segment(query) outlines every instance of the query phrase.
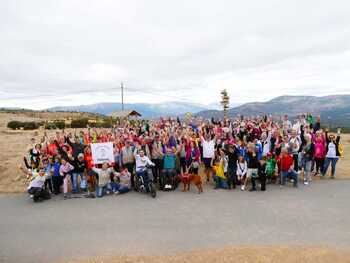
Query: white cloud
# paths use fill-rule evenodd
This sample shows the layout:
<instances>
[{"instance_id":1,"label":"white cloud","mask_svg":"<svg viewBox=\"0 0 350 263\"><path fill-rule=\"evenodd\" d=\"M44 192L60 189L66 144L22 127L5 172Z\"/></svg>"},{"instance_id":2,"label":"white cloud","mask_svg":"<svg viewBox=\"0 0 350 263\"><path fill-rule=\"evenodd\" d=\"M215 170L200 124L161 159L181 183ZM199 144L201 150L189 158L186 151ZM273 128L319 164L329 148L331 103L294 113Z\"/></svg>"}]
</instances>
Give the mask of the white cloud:
<instances>
[{"instance_id":1,"label":"white cloud","mask_svg":"<svg viewBox=\"0 0 350 263\"><path fill-rule=\"evenodd\" d=\"M81 80L99 83L109 83L110 85L114 85L119 81L122 79L127 79L127 75L124 69L116 65L100 63L96 63L89 66L88 67L86 71L82 72Z\"/></svg>"},{"instance_id":2,"label":"white cloud","mask_svg":"<svg viewBox=\"0 0 350 263\"><path fill-rule=\"evenodd\" d=\"M2 0L0 6L0 106L17 106L39 108L57 105L118 101L120 97L120 81L125 81L125 99L129 102L188 101L211 105L219 100L219 92L223 87L228 89L235 104L254 100L265 100L284 94L322 95L336 93L350 93L349 83L350 19L350 2L343 0L329 1L325 0L291 1L268 0L232 1L210 1L190 0L169 1L159 0L104 1L62 0L20 1Z\"/></svg>"}]
</instances>

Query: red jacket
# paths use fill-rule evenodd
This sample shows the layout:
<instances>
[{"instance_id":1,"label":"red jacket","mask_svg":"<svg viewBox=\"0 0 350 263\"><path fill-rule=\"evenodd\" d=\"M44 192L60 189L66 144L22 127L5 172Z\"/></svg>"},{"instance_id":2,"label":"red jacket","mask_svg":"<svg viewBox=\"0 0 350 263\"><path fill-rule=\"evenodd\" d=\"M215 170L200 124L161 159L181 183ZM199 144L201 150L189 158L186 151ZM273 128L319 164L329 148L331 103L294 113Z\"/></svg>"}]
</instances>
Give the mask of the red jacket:
<instances>
[{"instance_id":1,"label":"red jacket","mask_svg":"<svg viewBox=\"0 0 350 263\"><path fill-rule=\"evenodd\" d=\"M92 156L93 155L85 153L84 156L84 158L87 164L87 167L88 169L92 169L94 166Z\"/></svg>"},{"instance_id":2,"label":"red jacket","mask_svg":"<svg viewBox=\"0 0 350 263\"><path fill-rule=\"evenodd\" d=\"M287 172L294 163L294 160L292 156L290 155L285 155L287 156L282 155L280 161L281 165L281 169L283 172Z\"/></svg>"}]
</instances>

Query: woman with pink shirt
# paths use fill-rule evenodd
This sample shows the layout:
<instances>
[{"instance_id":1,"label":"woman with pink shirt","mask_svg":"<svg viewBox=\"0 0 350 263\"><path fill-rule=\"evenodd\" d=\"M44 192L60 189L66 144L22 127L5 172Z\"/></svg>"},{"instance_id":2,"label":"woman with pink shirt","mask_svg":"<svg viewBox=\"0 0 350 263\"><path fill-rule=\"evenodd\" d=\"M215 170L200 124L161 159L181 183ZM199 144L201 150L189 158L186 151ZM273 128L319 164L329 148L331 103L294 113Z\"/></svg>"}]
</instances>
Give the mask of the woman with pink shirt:
<instances>
[{"instance_id":1,"label":"woman with pink shirt","mask_svg":"<svg viewBox=\"0 0 350 263\"><path fill-rule=\"evenodd\" d=\"M325 144L325 137L322 131L317 131L315 135L314 141L315 149L314 158L316 165L316 170L315 175L320 174L318 173L322 172L323 167L325 158L325 149L326 151Z\"/></svg>"}]
</instances>

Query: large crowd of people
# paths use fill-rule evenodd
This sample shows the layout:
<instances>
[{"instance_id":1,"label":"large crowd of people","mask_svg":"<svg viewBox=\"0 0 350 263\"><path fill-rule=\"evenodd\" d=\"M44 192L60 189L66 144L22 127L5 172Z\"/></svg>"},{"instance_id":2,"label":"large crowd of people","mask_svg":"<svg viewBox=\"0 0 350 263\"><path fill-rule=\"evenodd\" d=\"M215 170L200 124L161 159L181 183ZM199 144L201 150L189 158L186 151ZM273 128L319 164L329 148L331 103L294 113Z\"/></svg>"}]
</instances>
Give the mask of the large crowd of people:
<instances>
[{"instance_id":1,"label":"large crowd of people","mask_svg":"<svg viewBox=\"0 0 350 263\"><path fill-rule=\"evenodd\" d=\"M140 177L146 180L146 169L152 169L154 183L161 190L176 190L180 184L184 184L183 191L187 190L193 178L200 194L203 190L201 180L207 183L207 187L255 191L259 190L264 191L272 184L298 186L299 181L309 187L314 176L325 177L331 165L330 178L335 178L337 161L342 154L342 148L340 142L340 128L335 135L322 128L320 118L307 114L298 116L295 120L290 120L286 114L277 120L271 116L247 117L240 116L225 120L208 120L197 117L190 117L184 120L170 118L155 120L146 120L126 121L109 129L86 128L78 131L74 130L68 132L64 130L57 131L55 135L49 136L46 132L42 138L32 138L28 147L28 151L20 168L30 181L28 191L35 201L48 199L53 195L63 194L64 198L70 198L76 195L93 198L126 193L135 188L135 180ZM94 165L91 151L91 143L112 142L114 149L114 162Z\"/></svg>"}]
</instances>

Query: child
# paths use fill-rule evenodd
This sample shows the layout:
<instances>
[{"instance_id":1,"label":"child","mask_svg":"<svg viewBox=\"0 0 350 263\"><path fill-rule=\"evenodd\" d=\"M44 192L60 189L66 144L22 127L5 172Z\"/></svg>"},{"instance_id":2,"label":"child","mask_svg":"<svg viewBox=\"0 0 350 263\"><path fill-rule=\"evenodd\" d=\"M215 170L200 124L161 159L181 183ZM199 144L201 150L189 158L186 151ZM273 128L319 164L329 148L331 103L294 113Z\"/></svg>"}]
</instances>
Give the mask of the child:
<instances>
[{"instance_id":1,"label":"child","mask_svg":"<svg viewBox=\"0 0 350 263\"><path fill-rule=\"evenodd\" d=\"M252 177L251 179L252 185L252 189L251 187L250 191L256 191L256 182L257 178L260 182L261 186L261 191L265 191L266 189L266 158L265 156L259 161L258 170L258 177Z\"/></svg>"},{"instance_id":2,"label":"child","mask_svg":"<svg viewBox=\"0 0 350 263\"><path fill-rule=\"evenodd\" d=\"M240 155L237 162L237 172L236 170L238 184L242 185L241 186L241 190L243 191L244 189L243 187L247 172L247 162L245 160L243 155Z\"/></svg>"},{"instance_id":3,"label":"child","mask_svg":"<svg viewBox=\"0 0 350 263\"><path fill-rule=\"evenodd\" d=\"M266 174L268 182L272 182L270 181L275 180L275 173L276 163L275 159L272 155L271 153L267 153L266 158L267 156L266 165Z\"/></svg>"},{"instance_id":4,"label":"child","mask_svg":"<svg viewBox=\"0 0 350 263\"><path fill-rule=\"evenodd\" d=\"M55 161L52 168L53 170L52 179L53 187L53 191L55 195L58 195L60 192L60 187L62 183L62 178L60 175L60 158L56 156L55 159Z\"/></svg>"},{"instance_id":5,"label":"child","mask_svg":"<svg viewBox=\"0 0 350 263\"><path fill-rule=\"evenodd\" d=\"M61 164L59 171L62 178L63 178L63 182L64 198L70 198L70 196L68 193L68 184L71 183L70 176L66 176L75 168L65 159L62 159Z\"/></svg>"},{"instance_id":6,"label":"child","mask_svg":"<svg viewBox=\"0 0 350 263\"><path fill-rule=\"evenodd\" d=\"M215 175L214 177L215 185L215 189L221 188L224 189L228 189L227 178L225 174L225 165L227 168L227 159L226 159L224 151L221 149L219 149L219 154L220 154L219 158L216 162L214 166Z\"/></svg>"},{"instance_id":7,"label":"child","mask_svg":"<svg viewBox=\"0 0 350 263\"><path fill-rule=\"evenodd\" d=\"M45 182L44 186L45 190L50 190L50 193L53 193L52 182L53 169L53 165L54 163L52 158L48 158L50 159L42 159L43 167L45 170Z\"/></svg>"}]
</instances>

